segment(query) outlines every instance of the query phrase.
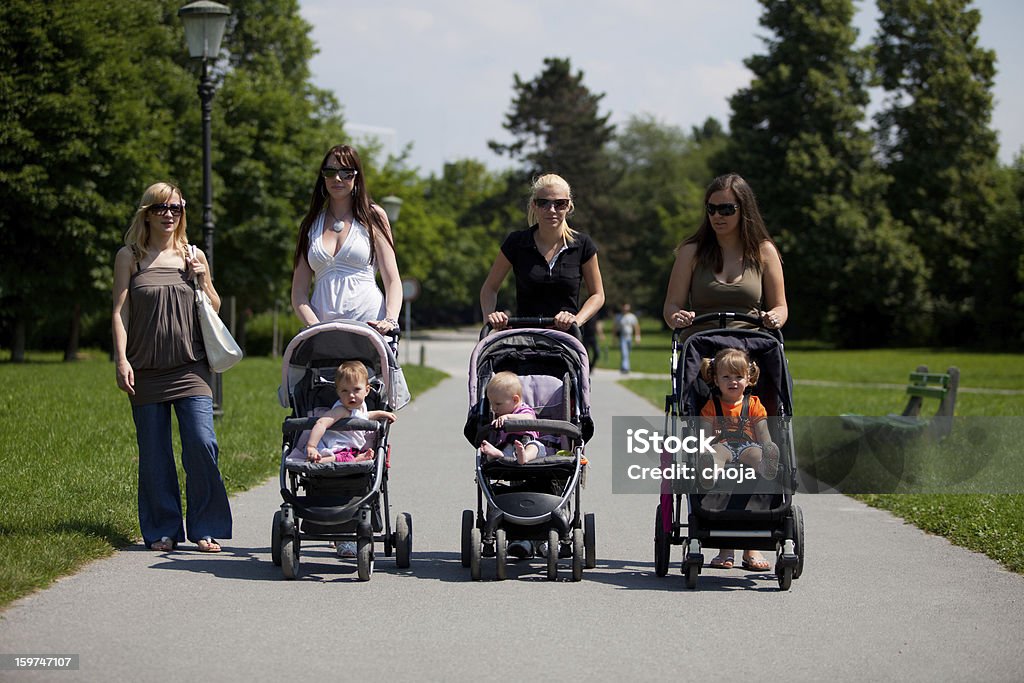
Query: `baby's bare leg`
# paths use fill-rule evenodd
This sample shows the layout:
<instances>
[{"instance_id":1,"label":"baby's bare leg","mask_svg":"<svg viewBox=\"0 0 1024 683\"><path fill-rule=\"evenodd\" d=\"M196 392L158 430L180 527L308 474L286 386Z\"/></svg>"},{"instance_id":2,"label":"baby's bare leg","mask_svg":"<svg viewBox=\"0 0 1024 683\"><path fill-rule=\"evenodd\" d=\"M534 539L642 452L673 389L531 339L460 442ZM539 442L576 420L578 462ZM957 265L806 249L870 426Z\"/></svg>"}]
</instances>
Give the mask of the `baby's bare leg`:
<instances>
[{"instance_id":1,"label":"baby's bare leg","mask_svg":"<svg viewBox=\"0 0 1024 683\"><path fill-rule=\"evenodd\" d=\"M524 464L537 458L539 454L539 448L535 442L531 441L524 446L520 441L516 440L514 444L517 462L520 464Z\"/></svg>"},{"instance_id":2,"label":"baby's bare leg","mask_svg":"<svg viewBox=\"0 0 1024 683\"><path fill-rule=\"evenodd\" d=\"M485 440L482 440L480 447L480 451L486 455L489 459L498 459L504 457L504 454L496 447Z\"/></svg>"}]
</instances>

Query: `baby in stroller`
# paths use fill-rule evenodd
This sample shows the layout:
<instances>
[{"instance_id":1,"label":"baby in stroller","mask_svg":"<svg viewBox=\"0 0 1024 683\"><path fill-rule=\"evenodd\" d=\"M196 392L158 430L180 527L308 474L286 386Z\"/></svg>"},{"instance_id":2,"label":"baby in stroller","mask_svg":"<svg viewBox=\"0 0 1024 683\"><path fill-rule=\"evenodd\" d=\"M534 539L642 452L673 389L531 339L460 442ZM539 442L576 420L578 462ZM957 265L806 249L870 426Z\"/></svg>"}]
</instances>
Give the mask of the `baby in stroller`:
<instances>
[{"instance_id":1,"label":"baby in stroller","mask_svg":"<svg viewBox=\"0 0 1024 683\"><path fill-rule=\"evenodd\" d=\"M513 422L517 420L537 420L536 411L529 405L522 401L522 384L515 372L503 371L495 374L487 384L486 394L495 418L491 424L496 429L502 429L506 422ZM540 441L538 431L522 431L512 439L506 431L501 430L496 440L497 446L486 440L481 440L480 451L490 459L495 459L514 455L520 465L536 459L543 445Z\"/></svg>"},{"instance_id":2,"label":"baby in stroller","mask_svg":"<svg viewBox=\"0 0 1024 683\"><path fill-rule=\"evenodd\" d=\"M394 422L396 418L394 413L382 410L368 411L365 401L371 390L367 368L361 361L344 361L337 369L335 376L335 387L338 399L328 412L318 419L311 430L306 447L306 459L310 462L355 462L373 459L373 448L367 448L366 431L352 431L332 432L329 428L343 418L360 418L365 420Z\"/></svg>"},{"instance_id":3,"label":"baby in stroller","mask_svg":"<svg viewBox=\"0 0 1024 683\"><path fill-rule=\"evenodd\" d=\"M780 449L772 442L766 419L768 415L759 398L748 391L758 382L760 370L744 350L736 348L723 348L712 358L703 358L700 373L707 384L716 389L701 411L702 422L717 435L717 441L714 445L715 456L703 452L704 459L700 464L701 476L699 481L710 488L714 478L703 475L709 470L721 469L728 465L745 465L755 469L760 477L771 480L777 476Z\"/></svg>"}]
</instances>

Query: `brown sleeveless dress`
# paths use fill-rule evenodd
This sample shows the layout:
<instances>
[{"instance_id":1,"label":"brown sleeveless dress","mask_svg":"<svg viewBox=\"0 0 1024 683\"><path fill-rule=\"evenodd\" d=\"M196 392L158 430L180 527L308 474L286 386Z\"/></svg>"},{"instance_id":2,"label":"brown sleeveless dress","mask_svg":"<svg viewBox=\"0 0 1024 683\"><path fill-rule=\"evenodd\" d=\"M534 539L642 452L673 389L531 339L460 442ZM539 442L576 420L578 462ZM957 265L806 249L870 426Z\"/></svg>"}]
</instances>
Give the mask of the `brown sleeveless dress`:
<instances>
[{"instance_id":1,"label":"brown sleeveless dress","mask_svg":"<svg viewBox=\"0 0 1024 683\"><path fill-rule=\"evenodd\" d=\"M211 373L207 364L195 303L195 293L184 271L167 267L152 267L132 274L128 294L130 309L126 353L135 375L135 395L129 397L133 406L170 401L189 396L212 396L210 385Z\"/></svg>"},{"instance_id":2,"label":"brown sleeveless dress","mask_svg":"<svg viewBox=\"0 0 1024 683\"><path fill-rule=\"evenodd\" d=\"M733 283L724 283L717 278L711 268L698 263L693 270L689 295L689 305L697 316L710 313L729 312L745 314L758 317L763 304L762 275L752 266L747 266L739 279ZM697 325L685 329L682 336L683 340L698 331L719 327L717 323ZM735 322L728 327L751 328L750 324Z\"/></svg>"}]
</instances>

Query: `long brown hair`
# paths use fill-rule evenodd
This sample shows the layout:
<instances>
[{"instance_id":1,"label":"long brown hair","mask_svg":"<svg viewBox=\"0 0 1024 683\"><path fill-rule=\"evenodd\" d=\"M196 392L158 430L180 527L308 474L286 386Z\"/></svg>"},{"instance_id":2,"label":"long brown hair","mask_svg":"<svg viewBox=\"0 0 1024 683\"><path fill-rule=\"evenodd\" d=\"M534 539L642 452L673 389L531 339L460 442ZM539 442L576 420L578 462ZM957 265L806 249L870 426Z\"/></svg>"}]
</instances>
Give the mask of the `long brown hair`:
<instances>
[{"instance_id":1,"label":"long brown hair","mask_svg":"<svg viewBox=\"0 0 1024 683\"><path fill-rule=\"evenodd\" d=\"M707 188L704 196L703 219L697 231L681 244L693 243L697 244L696 263L711 268L713 272L721 272L724 266L722 251L719 245L706 208L710 196L716 192L730 189L735 194L740 213L739 230L743 253L744 267L753 266L759 274L762 270L760 247L764 241L774 242L768 232L760 212L753 190L744 178L734 172L715 178Z\"/></svg>"},{"instance_id":2,"label":"long brown hair","mask_svg":"<svg viewBox=\"0 0 1024 683\"><path fill-rule=\"evenodd\" d=\"M311 196L308 210L300 224L299 233L293 261L293 267L297 266L301 257L305 256L309 247L310 231L319 214L325 210L329 201L326 183L320 171L332 157L342 167L355 169L357 173L354 178L352 202L352 209L355 219L368 228L370 235L370 262L375 263L375 242L377 237L382 237L394 249L394 244L391 234L374 205L366 187L364 172L357 151L349 145L337 145L328 150L317 169L317 178Z\"/></svg>"}]
</instances>

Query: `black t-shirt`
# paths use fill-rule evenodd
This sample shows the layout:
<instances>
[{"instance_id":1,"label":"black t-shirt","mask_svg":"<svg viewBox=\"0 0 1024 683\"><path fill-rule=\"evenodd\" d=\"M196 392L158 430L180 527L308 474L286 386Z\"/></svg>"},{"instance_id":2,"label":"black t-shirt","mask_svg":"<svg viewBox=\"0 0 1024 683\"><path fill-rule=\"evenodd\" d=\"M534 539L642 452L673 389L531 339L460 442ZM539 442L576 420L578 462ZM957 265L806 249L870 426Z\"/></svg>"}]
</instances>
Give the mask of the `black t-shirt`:
<instances>
[{"instance_id":1,"label":"black t-shirt","mask_svg":"<svg viewBox=\"0 0 1024 683\"><path fill-rule=\"evenodd\" d=\"M516 315L551 317L562 311L568 311L574 314L579 311L579 292L582 279L582 266L597 253L597 248L587 234L577 233L575 239L558 255L551 269L533 240L539 226L535 225L530 228L509 234L501 246L501 251L510 262L515 276L517 301Z\"/></svg>"}]
</instances>

